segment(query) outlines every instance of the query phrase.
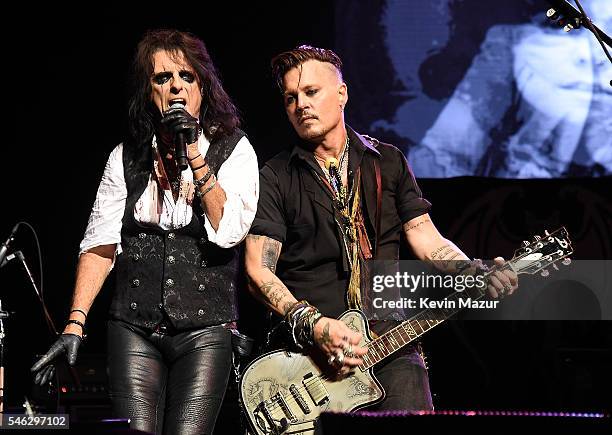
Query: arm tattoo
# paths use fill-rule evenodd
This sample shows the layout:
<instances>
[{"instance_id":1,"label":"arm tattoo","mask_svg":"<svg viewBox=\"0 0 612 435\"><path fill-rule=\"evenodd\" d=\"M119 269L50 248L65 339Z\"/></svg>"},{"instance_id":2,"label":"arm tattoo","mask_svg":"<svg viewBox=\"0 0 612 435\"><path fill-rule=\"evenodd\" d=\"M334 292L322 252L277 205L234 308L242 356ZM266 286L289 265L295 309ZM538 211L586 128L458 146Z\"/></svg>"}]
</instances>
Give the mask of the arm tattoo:
<instances>
[{"instance_id":1,"label":"arm tattoo","mask_svg":"<svg viewBox=\"0 0 612 435\"><path fill-rule=\"evenodd\" d=\"M407 222L404 226L404 230L406 233L411 230L416 228L426 223L427 222L431 222L430 219L425 219L423 220L409 226Z\"/></svg>"},{"instance_id":2,"label":"arm tattoo","mask_svg":"<svg viewBox=\"0 0 612 435\"><path fill-rule=\"evenodd\" d=\"M282 310L283 316L286 316L289 311L290 311L294 304L294 302L290 301L284 302Z\"/></svg>"},{"instance_id":3,"label":"arm tattoo","mask_svg":"<svg viewBox=\"0 0 612 435\"><path fill-rule=\"evenodd\" d=\"M260 289L263 294L272 306L277 307L280 302L285 298L286 292L284 288L274 281L266 281L261 284Z\"/></svg>"},{"instance_id":4,"label":"arm tattoo","mask_svg":"<svg viewBox=\"0 0 612 435\"><path fill-rule=\"evenodd\" d=\"M275 273L277 261L280 254L280 242L270 238L266 237L263 242L262 255L262 266L270 270Z\"/></svg>"}]
</instances>

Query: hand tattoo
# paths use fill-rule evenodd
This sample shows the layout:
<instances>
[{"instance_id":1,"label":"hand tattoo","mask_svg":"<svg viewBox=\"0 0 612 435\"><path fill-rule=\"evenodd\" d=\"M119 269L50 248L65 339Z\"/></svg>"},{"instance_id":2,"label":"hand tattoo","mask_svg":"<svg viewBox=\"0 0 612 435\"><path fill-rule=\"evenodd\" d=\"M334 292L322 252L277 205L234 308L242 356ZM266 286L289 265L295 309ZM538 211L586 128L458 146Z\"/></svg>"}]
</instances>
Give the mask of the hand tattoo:
<instances>
[{"instance_id":1,"label":"hand tattoo","mask_svg":"<svg viewBox=\"0 0 612 435\"><path fill-rule=\"evenodd\" d=\"M438 248L431 253L431 259L434 260L435 260L440 253L448 248L450 248L450 245L446 244L448 245L444 245Z\"/></svg>"},{"instance_id":2,"label":"hand tattoo","mask_svg":"<svg viewBox=\"0 0 612 435\"><path fill-rule=\"evenodd\" d=\"M330 326L329 320L325 325L324 325L322 334L320 340L320 344L330 346L332 342L332 340L329 332Z\"/></svg>"}]
</instances>

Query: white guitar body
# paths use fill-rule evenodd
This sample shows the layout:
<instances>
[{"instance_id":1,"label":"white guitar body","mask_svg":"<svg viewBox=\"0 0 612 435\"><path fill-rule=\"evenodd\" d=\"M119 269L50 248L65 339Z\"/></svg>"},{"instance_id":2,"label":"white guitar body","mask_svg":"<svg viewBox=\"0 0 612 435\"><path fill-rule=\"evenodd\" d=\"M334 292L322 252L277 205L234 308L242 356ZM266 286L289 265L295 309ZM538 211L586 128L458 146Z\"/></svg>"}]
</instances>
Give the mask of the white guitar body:
<instances>
[{"instance_id":1,"label":"white guitar body","mask_svg":"<svg viewBox=\"0 0 612 435\"><path fill-rule=\"evenodd\" d=\"M327 364L323 360L319 361L310 356L285 350L279 350L264 355L251 363L245 370L241 380L240 393L243 406L251 426L251 431L256 434L314 434L314 423L323 411L352 411L382 400L385 394L383 389L372 373L372 369L362 370L358 367L350 374L340 379L336 373L326 371ZM363 336L360 346L364 346L372 340L365 319L360 311L351 310L344 313L339 319Z\"/></svg>"}]
</instances>

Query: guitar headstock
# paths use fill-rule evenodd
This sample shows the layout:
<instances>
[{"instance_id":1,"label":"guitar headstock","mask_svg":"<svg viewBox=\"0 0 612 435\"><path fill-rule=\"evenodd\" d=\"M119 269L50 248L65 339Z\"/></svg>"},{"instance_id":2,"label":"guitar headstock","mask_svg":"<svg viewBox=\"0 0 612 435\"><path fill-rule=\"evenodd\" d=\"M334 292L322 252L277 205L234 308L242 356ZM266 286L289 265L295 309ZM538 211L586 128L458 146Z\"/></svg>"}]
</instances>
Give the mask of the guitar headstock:
<instances>
[{"instance_id":1,"label":"guitar headstock","mask_svg":"<svg viewBox=\"0 0 612 435\"><path fill-rule=\"evenodd\" d=\"M543 277L548 275L547 267L552 266L557 269L556 263L560 261L567 266L571 261L569 257L573 252L570 238L566 229L562 227L549 234L547 230L543 236L535 236L531 242L527 241L523 241L523 246L515 251L511 261L512 266L517 273L523 273L534 274L542 271Z\"/></svg>"}]
</instances>

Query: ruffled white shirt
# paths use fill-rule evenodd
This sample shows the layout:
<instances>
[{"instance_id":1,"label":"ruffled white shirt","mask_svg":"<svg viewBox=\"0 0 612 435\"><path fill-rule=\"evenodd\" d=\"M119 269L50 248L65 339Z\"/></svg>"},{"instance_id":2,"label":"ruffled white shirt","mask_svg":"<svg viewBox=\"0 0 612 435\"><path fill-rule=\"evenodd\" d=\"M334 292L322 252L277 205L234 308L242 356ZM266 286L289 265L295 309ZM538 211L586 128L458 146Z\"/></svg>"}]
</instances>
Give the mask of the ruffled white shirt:
<instances>
[{"instance_id":1,"label":"ruffled white shirt","mask_svg":"<svg viewBox=\"0 0 612 435\"><path fill-rule=\"evenodd\" d=\"M248 139L243 136L225 162L220 167L217 175L218 183L224 190L227 198L223 208L223 214L216 232L204 213L204 226L210 241L223 248L229 248L241 242L246 236L255 216L259 192L259 175L256 155ZM96 246L116 244L117 254L121 253L121 234L122 222L127 196L122 156L123 152L123 144L119 144L111 153L105 167L85 233L80 245L79 255ZM136 221L150 225L156 225L166 230L177 229L188 225L192 218L191 197L194 188L188 189L191 195L180 195L175 202L171 190L163 190L163 201L157 206L159 213L156 217L156 222L151 222L151 216L147 211L153 198L157 198L159 186L152 172L147 187L137 202L134 213ZM204 157L210 144L205 136L201 135L198 141L198 148ZM182 183L193 183L193 172L188 168L181 173ZM154 138L152 146L157 146Z\"/></svg>"}]
</instances>

